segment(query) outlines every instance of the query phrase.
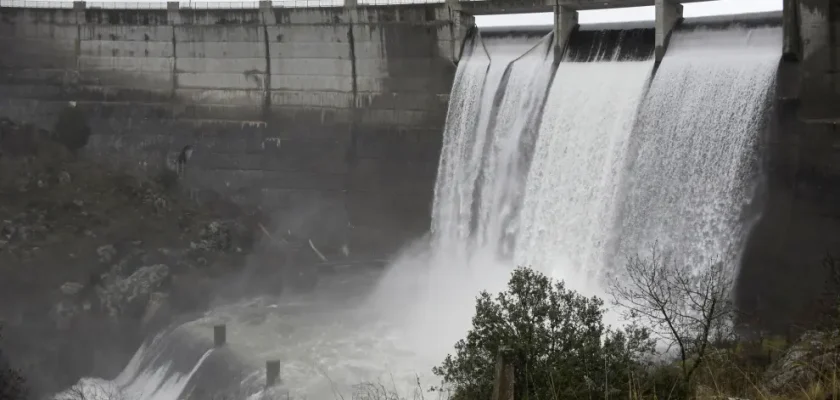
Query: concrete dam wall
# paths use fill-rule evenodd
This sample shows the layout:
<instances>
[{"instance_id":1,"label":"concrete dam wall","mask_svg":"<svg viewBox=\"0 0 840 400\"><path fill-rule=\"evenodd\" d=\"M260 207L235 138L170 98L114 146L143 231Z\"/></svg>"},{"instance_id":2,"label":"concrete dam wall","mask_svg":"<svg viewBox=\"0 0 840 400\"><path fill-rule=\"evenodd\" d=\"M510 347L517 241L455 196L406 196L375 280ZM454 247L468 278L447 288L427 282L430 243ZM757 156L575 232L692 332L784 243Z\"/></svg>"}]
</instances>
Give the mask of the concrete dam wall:
<instances>
[{"instance_id":1,"label":"concrete dam wall","mask_svg":"<svg viewBox=\"0 0 840 400\"><path fill-rule=\"evenodd\" d=\"M0 9L0 115L50 128L59 110L72 100L87 112L93 132L88 152L147 171L171 163L185 144L196 148L185 178L190 187L209 189L240 202L292 212L289 218L339 230L347 226L384 232L396 242L403 238L394 233L416 234L428 229L429 212L446 110L458 47L446 9L429 5L348 8L274 9L265 1L258 10L178 9L176 2L161 10L118 10L88 9L80 2L72 9Z\"/></svg>"}]
</instances>

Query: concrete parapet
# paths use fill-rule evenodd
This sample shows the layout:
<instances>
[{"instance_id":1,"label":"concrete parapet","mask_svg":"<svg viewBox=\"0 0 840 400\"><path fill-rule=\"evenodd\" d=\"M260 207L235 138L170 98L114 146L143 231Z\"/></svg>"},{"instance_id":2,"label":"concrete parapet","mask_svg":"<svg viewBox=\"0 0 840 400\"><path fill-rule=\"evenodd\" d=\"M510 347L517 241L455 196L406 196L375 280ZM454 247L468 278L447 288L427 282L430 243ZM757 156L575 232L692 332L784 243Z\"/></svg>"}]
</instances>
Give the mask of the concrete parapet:
<instances>
[{"instance_id":1,"label":"concrete parapet","mask_svg":"<svg viewBox=\"0 0 840 400\"><path fill-rule=\"evenodd\" d=\"M554 58L555 65L561 60L568 42L569 37L578 24L578 11L562 6L556 6L554 12Z\"/></svg>"},{"instance_id":2,"label":"concrete parapet","mask_svg":"<svg viewBox=\"0 0 840 400\"><path fill-rule=\"evenodd\" d=\"M664 57L672 31L683 18L683 6L678 2L671 0L656 0L655 5L655 27L656 31L655 48L655 61L658 65Z\"/></svg>"}]
</instances>

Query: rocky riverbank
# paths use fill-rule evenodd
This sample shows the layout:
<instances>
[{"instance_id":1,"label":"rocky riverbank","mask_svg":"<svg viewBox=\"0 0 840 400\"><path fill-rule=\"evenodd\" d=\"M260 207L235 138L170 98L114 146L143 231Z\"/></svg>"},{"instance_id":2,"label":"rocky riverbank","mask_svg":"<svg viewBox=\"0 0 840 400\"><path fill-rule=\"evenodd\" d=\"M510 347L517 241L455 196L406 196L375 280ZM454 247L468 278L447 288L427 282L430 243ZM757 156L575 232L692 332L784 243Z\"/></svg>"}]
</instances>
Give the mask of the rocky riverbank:
<instances>
[{"instance_id":1,"label":"rocky riverbank","mask_svg":"<svg viewBox=\"0 0 840 400\"><path fill-rule=\"evenodd\" d=\"M58 390L87 375L107 377L118 373L146 335L165 325L176 315L203 310L209 305L221 285L242 272L261 232L257 227L268 220L257 210L245 209L221 200L213 204L196 205L179 189L177 175L164 169L154 178L137 177L75 155L51 133L6 120L0 123L0 262L0 324L4 325L3 349L14 365L22 369L32 388L41 393Z\"/></svg>"}]
</instances>

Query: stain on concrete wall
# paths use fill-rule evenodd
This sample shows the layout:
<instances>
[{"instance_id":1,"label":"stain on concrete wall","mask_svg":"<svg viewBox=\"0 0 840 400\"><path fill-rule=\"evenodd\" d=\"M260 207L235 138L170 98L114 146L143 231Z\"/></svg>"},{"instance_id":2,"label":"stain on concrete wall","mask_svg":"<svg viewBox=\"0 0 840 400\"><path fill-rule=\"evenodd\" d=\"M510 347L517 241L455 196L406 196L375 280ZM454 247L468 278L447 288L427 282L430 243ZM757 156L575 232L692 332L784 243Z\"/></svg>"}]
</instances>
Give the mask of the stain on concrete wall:
<instances>
[{"instance_id":1,"label":"stain on concrete wall","mask_svg":"<svg viewBox=\"0 0 840 400\"><path fill-rule=\"evenodd\" d=\"M74 100L90 114L93 132L89 152L139 168L161 167L184 145L193 144L196 150L187 180L196 187L217 190L244 202L282 210L323 204L324 218L337 227L351 225L395 239L426 231L450 85L454 76L451 25L443 5L411 5L394 7L244 10L112 10L0 9L0 111L0 115L50 126L64 101Z\"/></svg>"}]
</instances>

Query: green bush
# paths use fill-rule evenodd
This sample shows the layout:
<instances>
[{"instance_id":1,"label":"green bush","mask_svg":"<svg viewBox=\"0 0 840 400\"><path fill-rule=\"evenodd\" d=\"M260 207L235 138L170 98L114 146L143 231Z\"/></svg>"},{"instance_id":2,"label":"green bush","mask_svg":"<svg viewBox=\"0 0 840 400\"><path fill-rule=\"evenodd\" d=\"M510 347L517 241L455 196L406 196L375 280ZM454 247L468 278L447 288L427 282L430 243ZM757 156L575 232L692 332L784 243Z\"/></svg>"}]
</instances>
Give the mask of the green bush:
<instances>
[{"instance_id":1,"label":"green bush","mask_svg":"<svg viewBox=\"0 0 840 400\"><path fill-rule=\"evenodd\" d=\"M588 298L566 288L563 282L556 282L531 269L521 268L515 270L508 284L508 290L493 297L485 291L478 296L473 325L466 337L455 344L456 355L449 355L434 371L452 391L452 399L489 399L493 389L495 361L500 348L509 348L515 367L515 399L538 399L625 398L632 397L638 377L647 375L646 360L653 352L653 342L648 331L634 326L621 330L610 329L603 324L603 301L595 297Z\"/></svg>"}]
</instances>

